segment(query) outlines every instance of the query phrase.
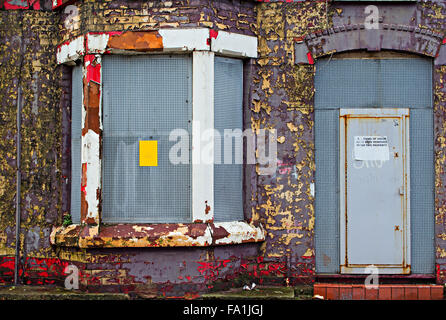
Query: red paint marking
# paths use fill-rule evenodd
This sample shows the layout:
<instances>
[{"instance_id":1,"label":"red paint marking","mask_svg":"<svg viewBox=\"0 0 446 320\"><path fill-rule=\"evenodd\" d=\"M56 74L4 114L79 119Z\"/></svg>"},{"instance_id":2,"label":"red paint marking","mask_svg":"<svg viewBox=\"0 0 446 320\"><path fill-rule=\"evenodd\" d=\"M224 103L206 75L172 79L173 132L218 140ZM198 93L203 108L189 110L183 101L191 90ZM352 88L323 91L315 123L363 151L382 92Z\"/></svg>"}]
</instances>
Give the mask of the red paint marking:
<instances>
[{"instance_id":1,"label":"red paint marking","mask_svg":"<svg viewBox=\"0 0 446 320\"><path fill-rule=\"evenodd\" d=\"M446 38L444 38L442 42L442 44L446 44Z\"/></svg>"},{"instance_id":2,"label":"red paint marking","mask_svg":"<svg viewBox=\"0 0 446 320\"><path fill-rule=\"evenodd\" d=\"M308 52L307 55L307 57L309 64L313 65L314 63L314 61L310 52Z\"/></svg>"},{"instance_id":3,"label":"red paint marking","mask_svg":"<svg viewBox=\"0 0 446 320\"><path fill-rule=\"evenodd\" d=\"M61 51L62 46L69 45L70 43L70 41L66 41L64 42L57 47L57 52L60 53Z\"/></svg>"},{"instance_id":4,"label":"red paint marking","mask_svg":"<svg viewBox=\"0 0 446 320\"><path fill-rule=\"evenodd\" d=\"M212 38L217 39L218 35L218 31L216 30L211 29L210 32L210 38Z\"/></svg>"},{"instance_id":5,"label":"red paint marking","mask_svg":"<svg viewBox=\"0 0 446 320\"><path fill-rule=\"evenodd\" d=\"M86 181L87 179L85 178L85 182L84 179L81 179L81 192L83 192L86 196L86 189L85 189L87 185L87 181ZM82 163L82 173L87 172L87 163ZM86 174L84 175L86 176Z\"/></svg>"},{"instance_id":6,"label":"red paint marking","mask_svg":"<svg viewBox=\"0 0 446 320\"><path fill-rule=\"evenodd\" d=\"M217 279L219 275L221 270L226 267L227 267L228 262L232 261L228 259L225 260L218 260L214 262L196 262L200 265L197 269L203 276L205 280L209 281L213 281Z\"/></svg>"},{"instance_id":7,"label":"red paint marking","mask_svg":"<svg viewBox=\"0 0 446 320\"><path fill-rule=\"evenodd\" d=\"M218 31L216 30L210 29L210 33L209 31L210 37L206 40L206 44L209 45L211 44L211 40L212 38L217 39L218 35Z\"/></svg>"},{"instance_id":8,"label":"red paint marking","mask_svg":"<svg viewBox=\"0 0 446 320\"><path fill-rule=\"evenodd\" d=\"M7 10L23 9L27 9L29 8L29 4L28 2L26 6L23 6L11 4L6 0L5 2L4 0L4 8Z\"/></svg>"},{"instance_id":9,"label":"red paint marking","mask_svg":"<svg viewBox=\"0 0 446 320\"><path fill-rule=\"evenodd\" d=\"M87 83L91 81L96 81L94 82L100 83L101 69L101 64L95 62L96 56L93 54L92 54L85 55L84 60L87 69L87 73L86 77Z\"/></svg>"},{"instance_id":10,"label":"red paint marking","mask_svg":"<svg viewBox=\"0 0 446 320\"><path fill-rule=\"evenodd\" d=\"M109 32L89 32L85 37L84 43L85 51L88 55L89 51L88 44L88 35L100 35L105 34L109 35L109 37L116 35L119 35L123 33L122 31L111 31ZM110 51L108 50L106 50L105 53L110 53Z\"/></svg>"},{"instance_id":11,"label":"red paint marking","mask_svg":"<svg viewBox=\"0 0 446 320\"><path fill-rule=\"evenodd\" d=\"M70 264L66 261L62 261L57 258L39 258L27 257L23 265L20 266L19 273L20 277L23 277L26 284L54 284L56 279L64 279L66 275L64 273L65 268ZM10 271L3 271L0 273L2 277L12 276L14 268L14 257L0 257L0 269L12 270ZM6 282L6 279L0 278L0 283Z\"/></svg>"},{"instance_id":12,"label":"red paint marking","mask_svg":"<svg viewBox=\"0 0 446 320\"><path fill-rule=\"evenodd\" d=\"M57 4L54 4L54 0L52 2L52 9L54 9L62 5L63 4L62 0L57 0L56 3Z\"/></svg>"},{"instance_id":13,"label":"red paint marking","mask_svg":"<svg viewBox=\"0 0 446 320\"><path fill-rule=\"evenodd\" d=\"M34 10L40 10L41 6L40 8L40 0L34 0L34 3L32 5Z\"/></svg>"}]
</instances>

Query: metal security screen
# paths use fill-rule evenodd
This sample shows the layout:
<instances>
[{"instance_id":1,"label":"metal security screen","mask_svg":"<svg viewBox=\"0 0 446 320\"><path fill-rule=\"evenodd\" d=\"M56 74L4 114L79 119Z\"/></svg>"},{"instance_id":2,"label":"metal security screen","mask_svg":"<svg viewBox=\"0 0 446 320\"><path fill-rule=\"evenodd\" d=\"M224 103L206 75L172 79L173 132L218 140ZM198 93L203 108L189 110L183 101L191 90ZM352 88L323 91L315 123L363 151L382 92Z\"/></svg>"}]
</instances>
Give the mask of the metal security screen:
<instances>
[{"instance_id":1,"label":"metal security screen","mask_svg":"<svg viewBox=\"0 0 446 320\"><path fill-rule=\"evenodd\" d=\"M216 142L215 146L214 185L214 220L217 222L243 220L243 206L242 177L243 166L239 156L243 159L242 147L244 143L237 143L236 140L231 138L232 130L237 129L241 132L243 128L243 61L235 59L215 57L214 64L214 127L220 134L221 138L220 143ZM225 130L231 130L231 132L225 134ZM232 147L228 142L232 141Z\"/></svg>"},{"instance_id":2,"label":"metal security screen","mask_svg":"<svg viewBox=\"0 0 446 320\"><path fill-rule=\"evenodd\" d=\"M126 222L164 223L191 222L191 166L187 164L172 164L169 158L170 147L176 143L169 141L169 135L173 129L184 129L190 136L192 115L191 99L192 61L190 56L183 55L135 56L114 56L104 56L103 63L103 87L104 91L103 112L103 209L102 213L103 221L107 223ZM152 161L149 165L143 164L142 155L149 154Z\"/></svg>"},{"instance_id":3,"label":"metal security screen","mask_svg":"<svg viewBox=\"0 0 446 320\"><path fill-rule=\"evenodd\" d=\"M411 274L430 274L434 272L435 253L434 247L434 171L432 93L432 63L429 59L413 58L400 58L398 59L322 59L316 63L315 89L315 140L316 180L315 223L316 271L320 274L339 273L339 158L339 108L410 108L410 194Z\"/></svg>"},{"instance_id":4,"label":"metal security screen","mask_svg":"<svg viewBox=\"0 0 446 320\"><path fill-rule=\"evenodd\" d=\"M315 225L315 238L316 270L320 273L339 273L339 267L340 252L339 241L339 177L338 173L339 163L339 145L338 141L339 129L339 110L315 110L315 160L316 164L315 179L316 183L315 188L315 208L316 212Z\"/></svg>"},{"instance_id":5,"label":"metal security screen","mask_svg":"<svg viewBox=\"0 0 446 320\"><path fill-rule=\"evenodd\" d=\"M72 92L71 115L71 219L74 224L79 224L80 222L81 185L81 135L82 122L81 118L82 114L82 66L77 66L72 69Z\"/></svg>"}]
</instances>

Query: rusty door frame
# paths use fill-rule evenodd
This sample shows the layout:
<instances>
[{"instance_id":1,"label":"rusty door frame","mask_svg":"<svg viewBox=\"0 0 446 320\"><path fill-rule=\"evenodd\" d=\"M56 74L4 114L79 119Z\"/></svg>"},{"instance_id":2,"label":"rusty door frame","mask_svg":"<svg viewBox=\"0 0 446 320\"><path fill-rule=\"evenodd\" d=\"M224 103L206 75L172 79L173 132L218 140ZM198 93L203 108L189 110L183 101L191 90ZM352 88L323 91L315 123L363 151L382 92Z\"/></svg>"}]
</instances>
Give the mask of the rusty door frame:
<instances>
[{"instance_id":1,"label":"rusty door frame","mask_svg":"<svg viewBox=\"0 0 446 320\"><path fill-rule=\"evenodd\" d=\"M371 265L353 265L348 263L347 246L347 226L348 222L346 198L347 187L346 182L346 165L347 159L346 155L347 121L348 118L361 118L392 117L398 118L402 120L403 128L402 138L403 154L403 171L404 193L402 198L403 204L403 244L403 261L401 265L373 265L379 269L379 273L390 274L410 274L410 194L410 171L409 126L409 108L376 108L344 109L339 109L339 155L340 213L340 274L362 274L367 273L366 268Z\"/></svg>"}]
</instances>

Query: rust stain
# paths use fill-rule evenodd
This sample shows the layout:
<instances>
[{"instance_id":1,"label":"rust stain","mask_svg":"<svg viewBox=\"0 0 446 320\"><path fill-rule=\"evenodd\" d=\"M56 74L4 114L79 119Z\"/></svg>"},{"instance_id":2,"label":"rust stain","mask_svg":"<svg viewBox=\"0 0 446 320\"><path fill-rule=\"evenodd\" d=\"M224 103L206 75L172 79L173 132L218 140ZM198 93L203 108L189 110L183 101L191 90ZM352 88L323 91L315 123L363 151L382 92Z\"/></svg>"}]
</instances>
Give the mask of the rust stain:
<instances>
[{"instance_id":1,"label":"rust stain","mask_svg":"<svg viewBox=\"0 0 446 320\"><path fill-rule=\"evenodd\" d=\"M84 94L85 92L84 100L84 104L86 109L86 113L85 126L82 130L82 135L85 135L91 128L95 133L100 134L99 104L100 104L100 84L95 82L91 81L85 86L84 84Z\"/></svg>"},{"instance_id":2,"label":"rust stain","mask_svg":"<svg viewBox=\"0 0 446 320\"><path fill-rule=\"evenodd\" d=\"M206 208L205 209L205 214L208 214L210 212L211 208L207 203L207 201L205 201Z\"/></svg>"},{"instance_id":3,"label":"rust stain","mask_svg":"<svg viewBox=\"0 0 446 320\"><path fill-rule=\"evenodd\" d=\"M216 226L212 224L211 227L212 228L213 242L214 244L217 240L222 239L227 237L231 234L223 227L214 227Z\"/></svg>"},{"instance_id":4,"label":"rust stain","mask_svg":"<svg viewBox=\"0 0 446 320\"><path fill-rule=\"evenodd\" d=\"M108 44L108 48L125 50L146 51L154 51L163 49L163 41L162 37L159 33L154 31L142 32L135 32L129 31L119 35L114 35L109 38Z\"/></svg>"},{"instance_id":5,"label":"rust stain","mask_svg":"<svg viewBox=\"0 0 446 320\"><path fill-rule=\"evenodd\" d=\"M88 225L95 225L97 224L96 220L92 217L88 217L85 221Z\"/></svg>"}]
</instances>

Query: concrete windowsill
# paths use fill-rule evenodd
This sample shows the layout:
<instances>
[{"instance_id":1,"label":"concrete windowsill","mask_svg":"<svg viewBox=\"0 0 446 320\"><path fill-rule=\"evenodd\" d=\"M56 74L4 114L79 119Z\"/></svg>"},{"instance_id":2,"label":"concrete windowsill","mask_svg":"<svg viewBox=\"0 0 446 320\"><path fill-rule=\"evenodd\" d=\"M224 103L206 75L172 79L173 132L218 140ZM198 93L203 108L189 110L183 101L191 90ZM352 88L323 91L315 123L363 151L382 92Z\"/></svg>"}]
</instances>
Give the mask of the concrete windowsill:
<instances>
[{"instance_id":1,"label":"concrete windowsill","mask_svg":"<svg viewBox=\"0 0 446 320\"><path fill-rule=\"evenodd\" d=\"M244 221L233 221L235 222L203 223L190 223L142 224L125 224L103 225L93 227L86 225L71 225L67 227L54 227L51 234L50 239L51 244L64 247L97 248L140 247L204 247L218 245L237 244L264 241L266 233L262 225L256 225L250 224Z\"/></svg>"}]
</instances>

